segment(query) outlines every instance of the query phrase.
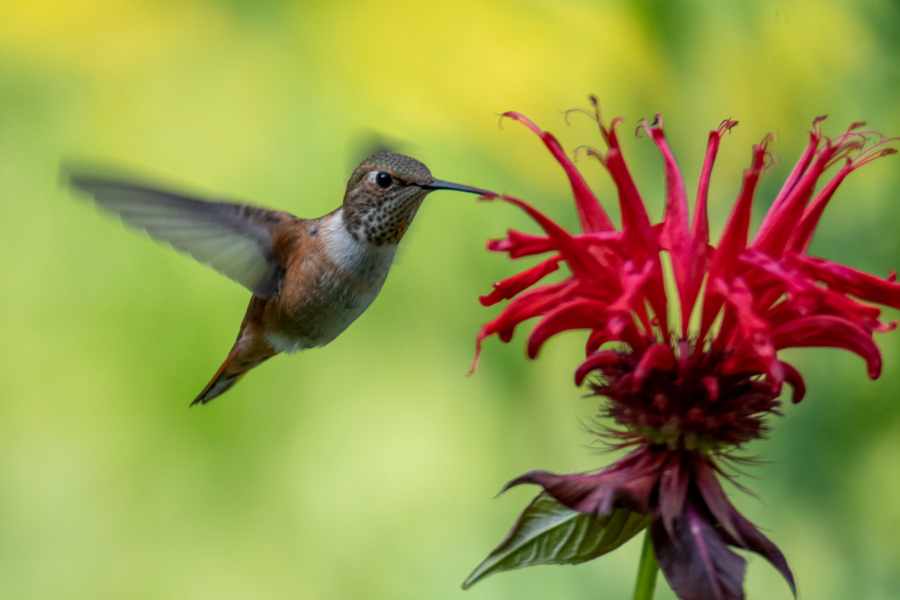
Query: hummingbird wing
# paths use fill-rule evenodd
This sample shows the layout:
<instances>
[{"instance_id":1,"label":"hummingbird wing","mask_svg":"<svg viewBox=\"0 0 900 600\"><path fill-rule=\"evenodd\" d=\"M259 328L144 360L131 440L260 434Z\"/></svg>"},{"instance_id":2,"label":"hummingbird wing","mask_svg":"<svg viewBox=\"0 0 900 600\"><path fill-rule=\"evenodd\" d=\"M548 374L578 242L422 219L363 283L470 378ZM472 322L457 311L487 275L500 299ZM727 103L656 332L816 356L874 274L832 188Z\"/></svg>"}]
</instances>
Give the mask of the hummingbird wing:
<instances>
[{"instance_id":1,"label":"hummingbird wing","mask_svg":"<svg viewBox=\"0 0 900 600\"><path fill-rule=\"evenodd\" d=\"M86 174L69 173L69 184L90 194L99 206L120 216L125 223L144 230L153 238L167 242L178 250L188 253L198 261L209 265L222 274L246 287L257 296L267 299L277 294L286 267L274 254L271 229L286 219L294 219L290 214L242 204L198 199L177 193L148 187L141 184Z\"/></svg>"}]
</instances>

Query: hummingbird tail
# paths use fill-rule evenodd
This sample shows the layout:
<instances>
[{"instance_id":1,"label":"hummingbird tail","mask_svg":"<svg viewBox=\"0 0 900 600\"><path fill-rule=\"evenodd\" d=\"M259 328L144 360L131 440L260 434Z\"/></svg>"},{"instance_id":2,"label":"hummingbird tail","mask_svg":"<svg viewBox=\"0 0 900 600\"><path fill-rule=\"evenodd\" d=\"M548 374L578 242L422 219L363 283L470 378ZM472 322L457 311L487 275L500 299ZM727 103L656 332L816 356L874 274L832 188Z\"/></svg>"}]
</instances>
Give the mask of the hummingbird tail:
<instances>
[{"instance_id":1,"label":"hummingbird tail","mask_svg":"<svg viewBox=\"0 0 900 600\"><path fill-rule=\"evenodd\" d=\"M271 357L275 353L264 356L245 356L248 354L239 342L233 348L211 380L203 390L190 405L205 404L224 393L236 384L249 371Z\"/></svg>"},{"instance_id":2,"label":"hummingbird tail","mask_svg":"<svg viewBox=\"0 0 900 600\"><path fill-rule=\"evenodd\" d=\"M238 382L247 372L236 375L228 376L218 375L211 381L191 404L193 406L198 403L205 404L228 390Z\"/></svg>"}]
</instances>

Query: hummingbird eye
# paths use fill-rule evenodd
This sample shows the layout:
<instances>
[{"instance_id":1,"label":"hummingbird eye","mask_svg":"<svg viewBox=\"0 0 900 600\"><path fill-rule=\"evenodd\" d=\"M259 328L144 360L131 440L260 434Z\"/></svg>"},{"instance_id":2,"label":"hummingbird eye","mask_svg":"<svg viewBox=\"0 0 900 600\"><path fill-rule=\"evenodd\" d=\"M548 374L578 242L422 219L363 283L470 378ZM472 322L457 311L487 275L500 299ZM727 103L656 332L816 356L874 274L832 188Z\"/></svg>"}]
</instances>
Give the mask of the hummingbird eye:
<instances>
[{"instance_id":1,"label":"hummingbird eye","mask_svg":"<svg viewBox=\"0 0 900 600\"><path fill-rule=\"evenodd\" d=\"M386 172L382 171L377 174L375 178L375 182L380 188L385 189L389 188L392 184L393 180L390 174Z\"/></svg>"}]
</instances>

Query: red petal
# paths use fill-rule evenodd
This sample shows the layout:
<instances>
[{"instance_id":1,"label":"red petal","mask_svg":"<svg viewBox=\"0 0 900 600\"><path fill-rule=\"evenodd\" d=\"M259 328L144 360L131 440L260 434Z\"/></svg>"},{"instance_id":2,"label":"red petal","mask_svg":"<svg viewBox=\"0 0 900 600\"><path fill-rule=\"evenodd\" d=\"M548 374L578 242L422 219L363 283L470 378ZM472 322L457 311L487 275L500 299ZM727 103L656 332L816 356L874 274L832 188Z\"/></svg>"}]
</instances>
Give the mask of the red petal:
<instances>
[{"instance_id":1,"label":"red petal","mask_svg":"<svg viewBox=\"0 0 900 600\"><path fill-rule=\"evenodd\" d=\"M861 356L867 363L869 378L878 379L882 366L882 359L878 348L867 331L843 318L830 315L817 315L798 319L777 328L771 333L776 349L792 347L834 347L847 349Z\"/></svg>"},{"instance_id":2,"label":"red petal","mask_svg":"<svg viewBox=\"0 0 900 600\"><path fill-rule=\"evenodd\" d=\"M797 268L809 276L824 283L837 292L854 295L860 299L900 309L900 285L894 283L893 279L881 279L869 274L858 271L850 267L822 259L804 255L791 253L786 258L787 263Z\"/></svg>"},{"instance_id":3,"label":"red petal","mask_svg":"<svg viewBox=\"0 0 900 600\"><path fill-rule=\"evenodd\" d=\"M676 161L667 142L658 116L656 125L649 127L644 122L644 127L656 144L663 158L666 178L666 203L662 230L660 236L660 244L670 252L675 280L680 299L682 330L682 337L686 337L690 315L705 272L705 265L697 264L689 228L687 200L684 182ZM705 255L706 244L701 248Z\"/></svg>"},{"instance_id":4,"label":"red petal","mask_svg":"<svg viewBox=\"0 0 900 600\"><path fill-rule=\"evenodd\" d=\"M592 331L586 344L586 355L590 355L600 348L605 343L611 341L615 341L616 337L612 336L610 331L604 328Z\"/></svg>"},{"instance_id":5,"label":"red petal","mask_svg":"<svg viewBox=\"0 0 900 600\"><path fill-rule=\"evenodd\" d=\"M787 179L763 220L761 227L774 218L776 212L781 206L790 193L794 190L801 177L809 167L814 157L822 136L819 124L825 117L817 117L813 122L813 130L809 132L810 141L791 173Z\"/></svg>"},{"instance_id":6,"label":"red petal","mask_svg":"<svg viewBox=\"0 0 900 600\"><path fill-rule=\"evenodd\" d=\"M573 282L571 278L566 281L529 290L511 301L497 317L482 326L476 337L476 352L469 372L470 376L476 370L480 355L483 340L495 334L500 334L504 342L509 340L515 327L521 322L542 314L550 308L558 304L572 286Z\"/></svg>"},{"instance_id":7,"label":"red petal","mask_svg":"<svg viewBox=\"0 0 900 600\"><path fill-rule=\"evenodd\" d=\"M564 169L571 185L583 231L599 231L615 229L602 207L572 162L567 156L559 143L552 134L544 132L525 116L519 113L510 111L502 115L523 123L540 137L552 154Z\"/></svg>"},{"instance_id":8,"label":"red petal","mask_svg":"<svg viewBox=\"0 0 900 600\"><path fill-rule=\"evenodd\" d=\"M753 196L763 165L765 154L765 148L759 144L753 147L753 162L750 169L745 170L743 185L722 236L719 245L713 253L708 278L709 283L705 292L699 340L704 340L721 308L724 300L712 284L720 277L728 281L737 270L737 256L746 248Z\"/></svg>"},{"instance_id":9,"label":"red petal","mask_svg":"<svg viewBox=\"0 0 900 600\"><path fill-rule=\"evenodd\" d=\"M721 137L724 133L737 125L737 121L725 120L716 131L710 131L707 150L698 187L698 193L695 208L691 235L692 243L693 268L697 278L694 282L698 287L691 290L689 305L693 307L699 292L703 279L709 268L712 251L709 245L709 230L707 210L707 204L709 184L713 167L718 150ZM687 311L688 320L682 319L684 325L690 319L690 311Z\"/></svg>"},{"instance_id":10,"label":"red petal","mask_svg":"<svg viewBox=\"0 0 900 600\"><path fill-rule=\"evenodd\" d=\"M709 241L709 231L707 211L707 204L709 184L714 163L716 158L722 135L738 124L738 121L726 120L720 124L718 129L710 132L707 149L698 186L698 192L693 219L692 232L692 239L694 247L694 254L698 255L698 248L705 254Z\"/></svg>"},{"instance_id":11,"label":"red petal","mask_svg":"<svg viewBox=\"0 0 900 600\"><path fill-rule=\"evenodd\" d=\"M757 269L746 274L753 282L753 287L763 290L754 303L755 308L760 312L773 328L798 318L816 314L829 314L842 317L870 331L884 329L878 318L881 310L876 307L860 303L844 295L840 289L836 290L822 287L809 280L807 275L790 265L795 254L789 252L780 262L759 251L748 251L740 256L740 261ZM766 306L784 294L785 298L766 311Z\"/></svg>"},{"instance_id":12,"label":"red petal","mask_svg":"<svg viewBox=\"0 0 900 600\"><path fill-rule=\"evenodd\" d=\"M620 361L618 354L615 352L607 350L593 354L579 366L575 373L575 382L576 386L581 386L585 378L591 371L598 370L603 370L610 367L618 365Z\"/></svg>"},{"instance_id":13,"label":"red petal","mask_svg":"<svg viewBox=\"0 0 900 600\"><path fill-rule=\"evenodd\" d=\"M556 255L516 275L494 284L494 290L489 295L478 297L483 306L490 306L504 299L508 299L534 284L550 273L558 270L558 263L562 256Z\"/></svg>"},{"instance_id":14,"label":"red petal","mask_svg":"<svg viewBox=\"0 0 900 600\"><path fill-rule=\"evenodd\" d=\"M606 154L607 168L618 189L620 205L622 216L622 230L638 252L648 256L658 253L659 248L644 204L628 170L619 148L614 146Z\"/></svg>"},{"instance_id":15,"label":"red petal","mask_svg":"<svg viewBox=\"0 0 900 600\"><path fill-rule=\"evenodd\" d=\"M816 158L797 183L784 198L783 201L774 203L749 246L777 258L781 256L813 193L818 179L824 172L840 147L827 141L825 145L819 150Z\"/></svg>"},{"instance_id":16,"label":"red petal","mask_svg":"<svg viewBox=\"0 0 900 600\"><path fill-rule=\"evenodd\" d=\"M544 253L554 250L554 246L551 240L546 236L537 236L524 233L510 229L507 233L507 238L496 240L489 240L487 246L488 250L496 252L508 252L513 259L531 255Z\"/></svg>"},{"instance_id":17,"label":"red petal","mask_svg":"<svg viewBox=\"0 0 900 600\"><path fill-rule=\"evenodd\" d=\"M734 310L732 314L734 324L739 327L740 331L732 334L731 329L723 325L717 338L717 346L721 348L733 348L739 343L753 341L756 337L768 335L769 329L768 322L757 314L754 309L754 297L744 279L740 277L735 277L730 287L723 279L714 280L712 285ZM732 338L726 341L738 343L721 343L722 338L728 336Z\"/></svg>"},{"instance_id":18,"label":"red petal","mask_svg":"<svg viewBox=\"0 0 900 600\"><path fill-rule=\"evenodd\" d=\"M586 290L578 289L578 298L547 312L543 320L539 322L530 335L528 346L528 356L534 358L545 341L554 334L570 329L585 328L595 330L607 330L610 339L622 339L628 343L636 350L642 349L644 344L637 332L633 319L633 313L638 311L638 305L643 301L641 292L650 279L653 266L649 261L640 272L635 272L633 264L629 261L623 268L620 275L622 292L620 296L611 300L593 295L586 294ZM605 282L604 297L618 286L609 285L615 280L611 279ZM652 332L647 331L647 336L652 338Z\"/></svg>"},{"instance_id":19,"label":"red petal","mask_svg":"<svg viewBox=\"0 0 900 600\"><path fill-rule=\"evenodd\" d=\"M850 172L854 169L852 162L848 160L845 166L831 179L827 185L805 209L802 216L793 233L788 248L793 251L805 254L819 220L825 208L839 186Z\"/></svg>"},{"instance_id":20,"label":"red petal","mask_svg":"<svg viewBox=\"0 0 900 600\"><path fill-rule=\"evenodd\" d=\"M792 403L797 404L802 400L806 392L805 382L799 372L790 364L782 361L782 365L785 373L785 381L793 387Z\"/></svg>"},{"instance_id":21,"label":"red petal","mask_svg":"<svg viewBox=\"0 0 900 600\"><path fill-rule=\"evenodd\" d=\"M674 367L675 361L674 355L671 347L667 344L654 344L648 348L641 358L634 372L631 385L632 389L632 393L638 393L653 369L670 370Z\"/></svg>"},{"instance_id":22,"label":"red petal","mask_svg":"<svg viewBox=\"0 0 900 600\"><path fill-rule=\"evenodd\" d=\"M622 221L622 229L630 258L640 265L649 260L653 265L652 281L648 289L647 300L660 322L660 329L666 342L669 338L667 303L659 254L659 245L644 204L623 159L612 125L607 135L610 148L606 155L606 166L618 190Z\"/></svg>"},{"instance_id":23,"label":"red petal","mask_svg":"<svg viewBox=\"0 0 900 600\"><path fill-rule=\"evenodd\" d=\"M563 256L573 274L588 288L603 289L607 287L604 278L606 271L603 264L596 260L590 252L585 251L588 242L584 240L578 240L542 213L519 199L509 196L501 196L500 198L523 209L541 226L551 239L558 250Z\"/></svg>"},{"instance_id":24,"label":"red petal","mask_svg":"<svg viewBox=\"0 0 900 600\"><path fill-rule=\"evenodd\" d=\"M609 315L606 304L590 298L579 298L558 305L551 310L547 311L543 319L535 326L529 337L527 351L529 358L535 358L540 348L546 340L556 334L566 330L584 328L592 329L604 327L608 321Z\"/></svg>"}]
</instances>

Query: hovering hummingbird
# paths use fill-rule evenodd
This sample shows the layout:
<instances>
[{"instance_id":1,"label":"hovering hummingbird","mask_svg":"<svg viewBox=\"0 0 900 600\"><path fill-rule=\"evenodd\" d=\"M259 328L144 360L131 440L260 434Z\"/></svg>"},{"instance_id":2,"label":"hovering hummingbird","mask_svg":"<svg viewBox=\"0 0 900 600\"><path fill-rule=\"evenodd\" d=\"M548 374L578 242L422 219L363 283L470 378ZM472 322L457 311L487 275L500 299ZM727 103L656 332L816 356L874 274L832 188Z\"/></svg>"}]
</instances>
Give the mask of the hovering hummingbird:
<instances>
[{"instance_id":1,"label":"hovering hummingbird","mask_svg":"<svg viewBox=\"0 0 900 600\"><path fill-rule=\"evenodd\" d=\"M281 352L290 353L330 343L370 306L385 282L399 243L422 202L430 192L441 189L492 195L490 191L434 179L426 165L408 156L381 151L363 161L350 176L341 207L321 217L308 220L283 212L248 205L199 199L126 181L72 171L68 175L70 185L90 194L100 207L118 214L125 223L145 230L153 237L187 253L253 292L234 346L210 382L191 404L204 404L231 388L250 370Z\"/></svg>"}]
</instances>

